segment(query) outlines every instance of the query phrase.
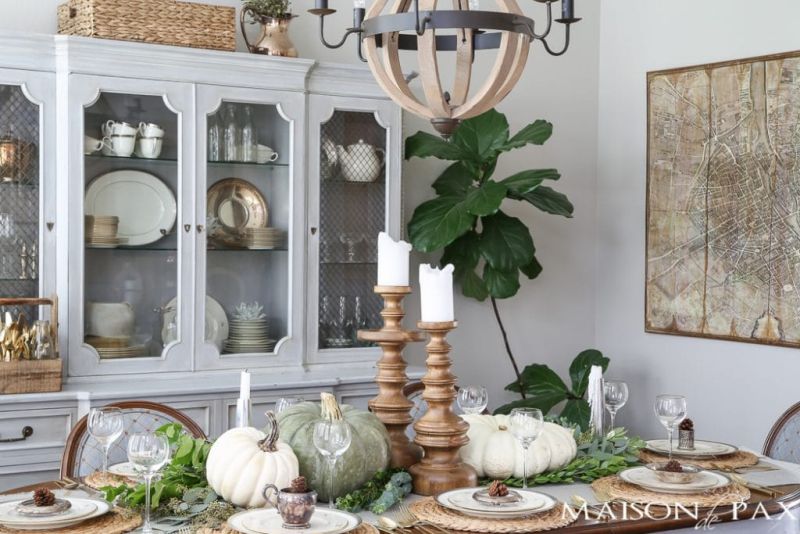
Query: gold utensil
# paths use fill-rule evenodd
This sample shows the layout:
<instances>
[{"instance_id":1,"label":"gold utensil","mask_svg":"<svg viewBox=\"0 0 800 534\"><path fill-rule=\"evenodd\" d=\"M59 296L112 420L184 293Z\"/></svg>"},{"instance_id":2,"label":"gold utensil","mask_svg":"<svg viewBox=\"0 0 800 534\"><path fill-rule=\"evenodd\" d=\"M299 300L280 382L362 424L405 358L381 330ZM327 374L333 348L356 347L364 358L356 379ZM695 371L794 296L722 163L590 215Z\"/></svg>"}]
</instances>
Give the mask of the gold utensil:
<instances>
[{"instance_id":1,"label":"gold utensil","mask_svg":"<svg viewBox=\"0 0 800 534\"><path fill-rule=\"evenodd\" d=\"M452 534L448 530L434 523L420 519L410 510L405 502L401 501L397 506L395 513L395 517L400 524L422 525L430 527L443 534Z\"/></svg>"},{"instance_id":2,"label":"gold utensil","mask_svg":"<svg viewBox=\"0 0 800 534\"><path fill-rule=\"evenodd\" d=\"M748 481L739 475L731 472L729 475L732 481L737 484L745 487L751 490L765 494L773 498L779 497L785 495L786 493L776 489L753 483Z\"/></svg>"}]
</instances>

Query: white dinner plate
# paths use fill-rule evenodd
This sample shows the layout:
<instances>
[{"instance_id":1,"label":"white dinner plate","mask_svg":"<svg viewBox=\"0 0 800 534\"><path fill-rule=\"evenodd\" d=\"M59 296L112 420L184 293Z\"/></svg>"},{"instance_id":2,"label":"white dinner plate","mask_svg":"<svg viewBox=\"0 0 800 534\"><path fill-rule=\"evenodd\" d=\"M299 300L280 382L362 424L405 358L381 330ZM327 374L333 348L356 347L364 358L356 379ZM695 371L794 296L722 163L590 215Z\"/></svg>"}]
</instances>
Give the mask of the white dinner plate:
<instances>
[{"instance_id":1,"label":"white dinner plate","mask_svg":"<svg viewBox=\"0 0 800 534\"><path fill-rule=\"evenodd\" d=\"M139 475L134 468L132 462L124 462L122 463L115 464L108 467L108 472L115 475L130 478L135 479L139 477Z\"/></svg>"},{"instance_id":2,"label":"white dinner plate","mask_svg":"<svg viewBox=\"0 0 800 534\"><path fill-rule=\"evenodd\" d=\"M556 506L558 501L550 495L532 490L515 489L524 499L517 503L511 503L500 506L495 506L475 500L472 495L481 488L463 488L442 493L435 497L439 505L462 514L477 517L486 518L503 519L521 517L544 512L550 510Z\"/></svg>"},{"instance_id":3,"label":"white dinner plate","mask_svg":"<svg viewBox=\"0 0 800 534\"><path fill-rule=\"evenodd\" d=\"M93 180L88 186L86 191L84 209L86 215L113 215L119 217L117 237L129 239L127 245L134 246L145 245L159 240L173 228L177 214L177 203L174 195L168 186L156 176L145 172L133 170L118 170L101 175Z\"/></svg>"},{"instance_id":4,"label":"white dinner plate","mask_svg":"<svg viewBox=\"0 0 800 534\"><path fill-rule=\"evenodd\" d=\"M695 481L684 484L667 483L659 480L655 473L646 467L633 467L619 473L619 477L624 481L654 492L662 493L681 494L690 494L701 493L724 487L730 484L730 479L724 475L720 473L709 471L701 471Z\"/></svg>"},{"instance_id":5,"label":"white dinner plate","mask_svg":"<svg viewBox=\"0 0 800 534\"><path fill-rule=\"evenodd\" d=\"M235 514L228 519L228 526L244 534L296 534L299 529L287 529L282 526L283 521L276 509L255 509ZM346 512L317 507L312 517L309 528L300 530L304 534L339 534L353 530L361 524L361 517Z\"/></svg>"},{"instance_id":6,"label":"white dinner plate","mask_svg":"<svg viewBox=\"0 0 800 534\"><path fill-rule=\"evenodd\" d=\"M677 447L677 439L673 444L672 452L673 456L688 458L694 458L713 457L729 455L737 452L738 448L732 445L718 442L710 441L695 440L693 449L681 449ZM646 448L651 451L661 454L669 455L669 441L665 439L654 439L646 441Z\"/></svg>"},{"instance_id":7,"label":"white dinner plate","mask_svg":"<svg viewBox=\"0 0 800 534\"><path fill-rule=\"evenodd\" d=\"M13 529L44 531L71 526L105 514L110 510L110 504L105 501L97 499L75 498L69 498L72 507L62 514L56 516L38 517L23 516L15 512L16 505L22 500L17 500L0 503L0 524Z\"/></svg>"},{"instance_id":8,"label":"white dinner plate","mask_svg":"<svg viewBox=\"0 0 800 534\"><path fill-rule=\"evenodd\" d=\"M229 328L227 315L221 305L212 297L206 295L205 318L205 340L216 345L218 350L222 350L223 342L229 337ZM174 332L170 332L168 327L175 319L177 311L176 306L178 298L174 298L167 303L164 309L162 320L162 341L165 346L177 339Z\"/></svg>"}]
</instances>

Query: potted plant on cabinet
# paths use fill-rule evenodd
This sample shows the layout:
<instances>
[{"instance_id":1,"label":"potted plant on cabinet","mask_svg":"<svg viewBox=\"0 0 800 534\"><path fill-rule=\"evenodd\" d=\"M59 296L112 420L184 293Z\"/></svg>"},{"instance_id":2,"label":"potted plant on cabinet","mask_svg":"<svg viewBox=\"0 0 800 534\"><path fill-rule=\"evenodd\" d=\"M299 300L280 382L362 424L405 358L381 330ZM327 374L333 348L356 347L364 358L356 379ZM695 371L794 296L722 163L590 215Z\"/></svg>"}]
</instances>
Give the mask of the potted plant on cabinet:
<instances>
[{"instance_id":1,"label":"potted plant on cabinet","mask_svg":"<svg viewBox=\"0 0 800 534\"><path fill-rule=\"evenodd\" d=\"M297 57L298 52L288 36L290 21L296 16L290 12L290 0L244 0L240 16L240 24L242 33L249 51L253 53L276 56L291 57ZM248 17L251 24L261 24L261 31L259 37L253 45L249 40L245 28Z\"/></svg>"}]
</instances>

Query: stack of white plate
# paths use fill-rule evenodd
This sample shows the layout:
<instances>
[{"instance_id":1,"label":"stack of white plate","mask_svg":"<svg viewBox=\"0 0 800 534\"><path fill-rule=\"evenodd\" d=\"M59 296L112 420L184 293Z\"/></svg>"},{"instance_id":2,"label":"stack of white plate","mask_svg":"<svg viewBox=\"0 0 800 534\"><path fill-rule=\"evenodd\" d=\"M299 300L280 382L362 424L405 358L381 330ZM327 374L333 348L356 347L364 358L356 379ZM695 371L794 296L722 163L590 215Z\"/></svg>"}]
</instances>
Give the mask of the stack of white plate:
<instances>
[{"instance_id":1,"label":"stack of white plate","mask_svg":"<svg viewBox=\"0 0 800 534\"><path fill-rule=\"evenodd\" d=\"M0 525L11 529L44 531L49 532L75 525L107 513L110 509L110 504L101 500L82 498L67 498L71 505L69 509L63 512L51 515L35 516L26 515L17 511L17 506L26 499L9 501L0 503Z\"/></svg>"},{"instance_id":2,"label":"stack of white plate","mask_svg":"<svg viewBox=\"0 0 800 534\"><path fill-rule=\"evenodd\" d=\"M146 345L142 344L138 344L125 347L109 348L95 347L95 349L98 353L101 359L114 359L123 358L142 357L147 355L148 350Z\"/></svg>"},{"instance_id":3,"label":"stack of white plate","mask_svg":"<svg viewBox=\"0 0 800 534\"><path fill-rule=\"evenodd\" d=\"M85 218L85 240L88 245L95 248L114 248L121 244L125 244L127 240L118 237L119 218L116 216L97 216L87 215Z\"/></svg>"},{"instance_id":4,"label":"stack of white plate","mask_svg":"<svg viewBox=\"0 0 800 534\"><path fill-rule=\"evenodd\" d=\"M243 245L250 249L262 249L266 250L278 248L284 245L286 236L286 232L277 228L271 227L266 228L248 228L244 229Z\"/></svg>"},{"instance_id":5,"label":"stack of white plate","mask_svg":"<svg viewBox=\"0 0 800 534\"><path fill-rule=\"evenodd\" d=\"M262 319L244 320L230 319L229 328L229 336L224 345L225 352L230 353L258 353L273 352L276 341L269 338L269 324L267 319L263 318Z\"/></svg>"},{"instance_id":6,"label":"stack of white plate","mask_svg":"<svg viewBox=\"0 0 800 534\"><path fill-rule=\"evenodd\" d=\"M551 496L543 493L529 490L519 489L512 490L519 494L521 498L519 502L499 504L486 503L475 499L474 495L483 488L464 488L441 493L436 498L437 503L444 507L468 516L497 519L509 519L528 516L541 513L552 509L558 504L557 500Z\"/></svg>"}]
</instances>

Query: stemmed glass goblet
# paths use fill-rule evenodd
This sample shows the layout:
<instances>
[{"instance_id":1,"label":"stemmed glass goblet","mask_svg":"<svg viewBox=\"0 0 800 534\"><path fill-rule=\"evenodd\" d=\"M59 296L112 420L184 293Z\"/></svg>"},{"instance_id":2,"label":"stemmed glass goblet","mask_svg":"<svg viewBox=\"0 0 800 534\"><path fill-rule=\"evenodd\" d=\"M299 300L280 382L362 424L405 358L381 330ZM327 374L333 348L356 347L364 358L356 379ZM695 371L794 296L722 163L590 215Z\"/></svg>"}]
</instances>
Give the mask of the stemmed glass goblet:
<instances>
[{"instance_id":1,"label":"stemmed glass goblet","mask_svg":"<svg viewBox=\"0 0 800 534\"><path fill-rule=\"evenodd\" d=\"M510 429L512 434L520 443L523 449L523 489L527 489L528 470L527 461L528 450L531 444L539 437L544 425L543 415L540 409L534 408L514 408L510 414Z\"/></svg>"},{"instance_id":2,"label":"stemmed glass goblet","mask_svg":"<svg viewBox=\"0 0 800 534\"><path fill-rule=\"evenodd\" d=\"M335 508L335 498L333 494L333 481L335 474L335 468L337 459L344 454L350 446L352 438L350 426L345 420L324 420L315 423L313 435L313 441L314 445L327 462L329 467L329 508Z\"/></svg>"},{"instance_id":3,"label":"stemmed glass goblet","mask_svg":"<svg viewBox=\"0 0 800 534\"><path fill-rule=\"evenodd\" d=\"M668 433L669 455L669 460L672 460L672 455L673 451L672 440L674 430L687 415L687 405L685 396L675 395L658 395L655 402L654 409L659 422L667 429Z\"/></svg>"},{"instance_id":4,"label":"stemmed glass goblet","mask_svg":"<svg viewBox=\"0 0 800 534\"><path fill-rule=\"evenodd\" d=\"M153 529L150 523L150 512L151 504L150 493L152 479L168 461L170 452L169 442L165 436L153 433L138 433L130 436L127 449L128 458L134 470L141 475L145 482L145 503L143 524L141 530L141 534L152 534L159 531Z\"/></svg>"},{"instance_id":5,"label":"stemmed glass goblet","mask_svg":"<svg viewBox=\"0 0 800 534\"><path fill-rule=\"evenodd\" d=\"M296 397L281 397L276 403L274 411L276 415L299 403L303 402L303 399Z\"/></svg>"},{"instance_id":6,"label":"stemmed glass goblet","mask_svg":"<svg viewBox=\"0 0 800 534\"><path fill-rule=\"evenodd\" d=\"M92 408L87 419L87 425L90 435L102 445L103 449L103 473L108 472L108 460L110 445L122 435L123 429L123 412L118 408L110 407Z\"/></svg>"},{"instance_id":7,"label":"stemmed glass goblet","mask_svg":"<svg viewBox=\"0 0 800 534\"><path fill-rule=\"evenodd\" d=\"M480 414L485 410L488 404L488 393L485 387L477 385L470 385L459 388L457 399L458 406L464 414Z\"/></svg>"},{"instance_id":8,"label":"stemmed glass goblet","mask_svg":"<svg viewBox=\"0 0 800 534\"><path fill-rule=\"evenodd\" d=\"M627 403L629 396L628 385L622 381L604 381L604 394L605 406L610 415L610 424L612 432L615 427L615 418L618 411Z\"/></svg>"}]
</instances>

